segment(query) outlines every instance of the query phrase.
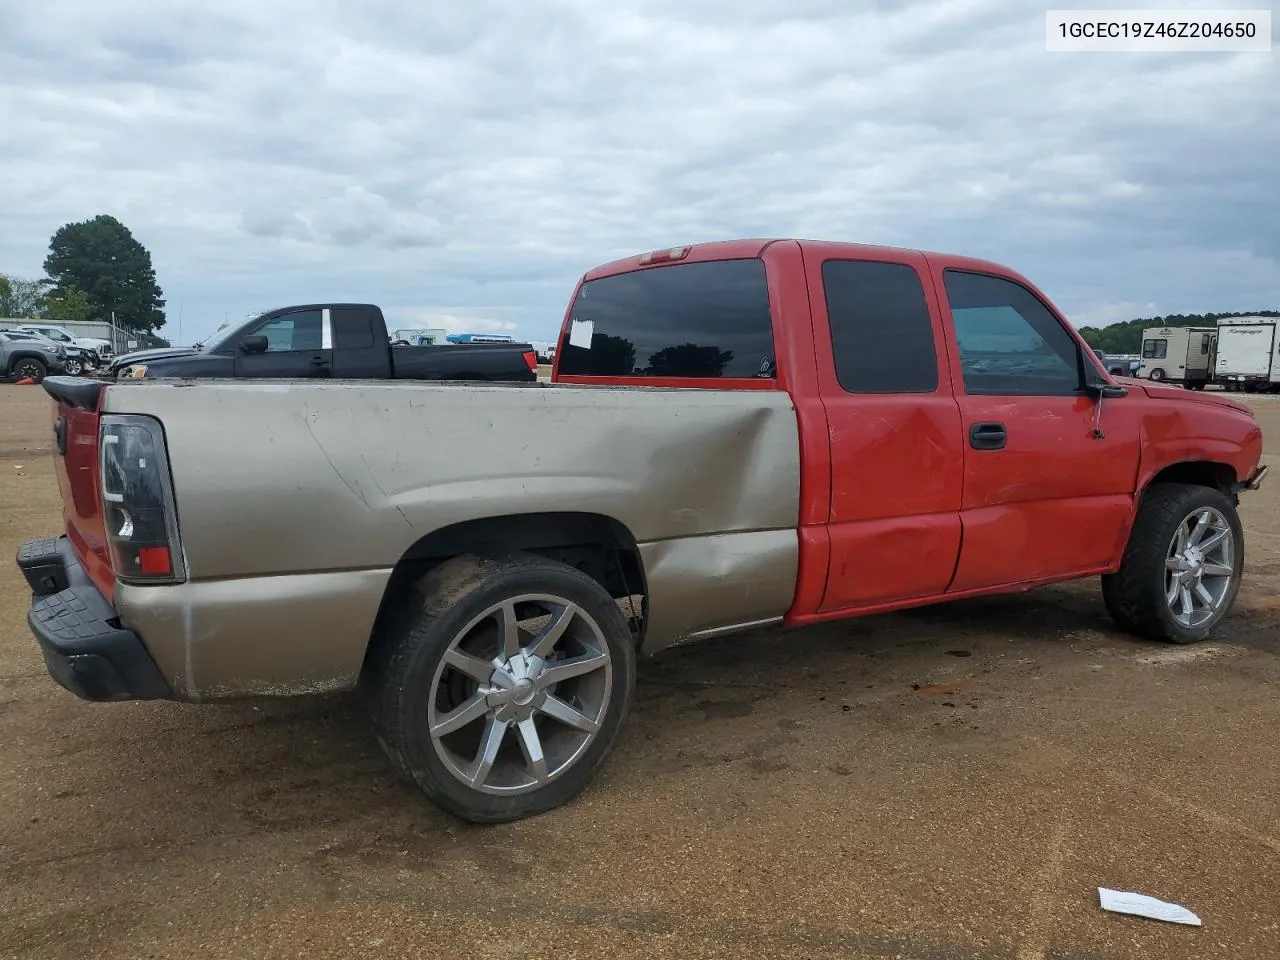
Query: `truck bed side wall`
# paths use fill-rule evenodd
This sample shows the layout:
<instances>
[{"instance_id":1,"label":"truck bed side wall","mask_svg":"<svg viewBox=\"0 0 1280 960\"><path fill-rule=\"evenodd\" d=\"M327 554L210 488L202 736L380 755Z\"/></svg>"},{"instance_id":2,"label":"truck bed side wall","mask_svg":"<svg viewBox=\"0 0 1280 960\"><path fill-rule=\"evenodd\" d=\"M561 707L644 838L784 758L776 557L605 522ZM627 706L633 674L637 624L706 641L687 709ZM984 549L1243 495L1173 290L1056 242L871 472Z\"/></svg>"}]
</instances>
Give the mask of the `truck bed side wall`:
<instances>
[{"instance_id":1,"label":"truck bed side wall","mask_svg":"<svg viewBox=\"0 0 1280 960\"><path fill-rule=\"evenodd\" d=\"M560 386L435 386L422 384L208 381L192 384L141 381L108 389L106 410L150 414L165 423L181 532L191 581L179 587L122 588L117 598L123 619L135 623L171 682L191 698L253 689L277 691L298 680L298 664L309 661L298 645L323 653L304 686L320 690L349 685L357 676L382 591L394 565L414 543L441 527L473 519L542 512L586 512L613 518L629 529L643 556L649 596L649 635L655 645L728 626L782 616L792 602L796 583L799 456L796 415L788 394L778 391L647 390Z\"/></svg>"}]
</instances>

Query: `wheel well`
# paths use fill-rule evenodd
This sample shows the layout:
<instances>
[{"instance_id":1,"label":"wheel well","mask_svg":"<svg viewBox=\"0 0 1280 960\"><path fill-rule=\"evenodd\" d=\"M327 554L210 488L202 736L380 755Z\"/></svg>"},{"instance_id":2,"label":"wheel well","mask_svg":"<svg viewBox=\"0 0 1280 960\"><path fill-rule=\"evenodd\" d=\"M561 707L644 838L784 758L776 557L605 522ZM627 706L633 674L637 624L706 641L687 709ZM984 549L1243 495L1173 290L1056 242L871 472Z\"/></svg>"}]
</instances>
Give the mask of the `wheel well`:
<instances>
[{"instance_id":1,"label":"wheel well","mask_svg":"<svg viewBox=\"0 0 1280 960\"><path fill-rule=\"evenodd\" d=\"M1148 488L1160 483L1180 483L1204 486L1220 490L1228 494L1238 479L1235 470L1228 465L1210 461L1186 461L1169 465L1158 472L1148 484Z\"/></svg>"},{"instance_id":2,"label":"wheel well","mask_svg":"<svg viewBox=\"0 0 1280 960\"><path fill-rule=\"evenodd\" d=\"M11 358L10 365L11 371L20 362L27 360L35 360L43 365L47 364L44 356L38 353L30 351L20 351L13 354Z\"/></svg>"},{"instance_id":3,"label":"wheel well","mask_svg":"<svg viewBox=\"0 0 1280 960\"><path fill-rule=\"evenodd\" d=\"M444 561L463 554L504 555L525 551L562 562L592 577L616 599L641 597L640 604L629 606L629 619L638 644L642 640L647 611L647 594L642 560L634 538L624 524L599 514L560 512L509 515L466 521L438 529L414 543L398 561L386 586L378 615L379 622L407 586Z\"/></svg>"}]
</instances>

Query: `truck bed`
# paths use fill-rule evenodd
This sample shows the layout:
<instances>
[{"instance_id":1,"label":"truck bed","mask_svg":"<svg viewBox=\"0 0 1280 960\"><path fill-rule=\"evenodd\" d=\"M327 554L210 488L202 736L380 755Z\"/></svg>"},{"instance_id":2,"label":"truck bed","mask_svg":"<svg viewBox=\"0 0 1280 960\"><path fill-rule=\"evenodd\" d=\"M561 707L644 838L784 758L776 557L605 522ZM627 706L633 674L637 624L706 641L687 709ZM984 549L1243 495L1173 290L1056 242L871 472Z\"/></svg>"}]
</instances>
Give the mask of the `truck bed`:
<instances>
[{"instance_id":1,"label":"truck bed","mask_svg":"<svg viewBox=\"0 0 1280 960\"><path fill-rule=\"evenodd\" d=\"M163 590L119 584L115 598L123 616L145 627L160 669L202 695L253 680L256 689L287 683L296 663L279 631L316 647L315 672L307 681L318 689L353 682L370 626L394 565L413 544L440 528L470 520L528 513L592 513L614 518L632 532L644 560L651 636L678 639L747 621L781 618L793 600L797 573L800 454L796 415L789 394L778 392L585 387L545 384L434 385L407 381L141 381L108 387L102 412L149 414L174 427L166 433L189 581ZM236 622L213 651L198 643L205 617ZM254 549L245 551L245 534L252 529Z\"/></svg>"},{"instance_id":2,"label":"truck bed","mask_svg":"<svg viewBox=\"0 0 1280 960\"><path fill-rule=\"evenodd\" d=\"M522 381L535 381L536 373L525 360L524 353L532 351L531 345L515 343L479 343L451 345L390 346L392 375L396 379L430 380Z\"/></svg>"}]
</instances>

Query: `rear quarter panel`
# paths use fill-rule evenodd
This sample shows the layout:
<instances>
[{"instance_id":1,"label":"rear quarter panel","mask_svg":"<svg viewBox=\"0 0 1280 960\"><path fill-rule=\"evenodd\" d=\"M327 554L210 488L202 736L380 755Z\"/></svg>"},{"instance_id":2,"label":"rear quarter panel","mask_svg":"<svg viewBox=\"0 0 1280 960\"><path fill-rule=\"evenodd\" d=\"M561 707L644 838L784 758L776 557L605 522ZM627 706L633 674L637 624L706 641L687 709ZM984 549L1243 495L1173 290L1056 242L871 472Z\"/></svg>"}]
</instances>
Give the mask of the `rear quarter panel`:
<instances>
[{"instance_id":1,"label":"rear quarter panel","mask_svg":"<svg viewBox=\"0 0 1280 960\"><path fill-rule=\"evenodd\" d=\"M392 567L415 542L438 529L467 520L539 512L587 512L614 518L632 533L644 560L650 609L649 632L657 644L728 625L783 615L795 595L800 450L795 411L787 393L597 387L345 382L143 382L108 388L106 410L152 414L165 426L184 552L193 582L370 570L381 575L360 581L379 596ZM362 655L368 633L343 639Z\"/></svg>"}]
</instances>

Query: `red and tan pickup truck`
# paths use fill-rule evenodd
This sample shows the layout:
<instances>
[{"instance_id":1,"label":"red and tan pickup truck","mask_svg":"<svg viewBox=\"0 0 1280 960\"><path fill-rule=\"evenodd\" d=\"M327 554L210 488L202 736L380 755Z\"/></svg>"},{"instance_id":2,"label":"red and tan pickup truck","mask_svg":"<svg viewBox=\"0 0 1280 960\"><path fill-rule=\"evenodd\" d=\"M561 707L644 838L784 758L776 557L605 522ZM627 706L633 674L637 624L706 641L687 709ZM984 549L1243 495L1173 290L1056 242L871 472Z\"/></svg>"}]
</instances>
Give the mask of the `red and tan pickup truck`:
<instances>
[{"instance_id":1,"label":"red and tan pickup truck","mask_svg":"<svg viewBox=\"0 0 1280 960\"><path fill-rule=\"evenodd\" d=\"M632 699L637 656L679 641L778 623L793 626L1100 575L1106 606L1122 629L1153 640L1193 643L1207 636L1232 606L1242 576L1244 544L1236 497L1262 480L1260 429L1247 407L1219 395L1111 377L1046 297L1014 271L977 259L852 244L778 240L709 243L630 258L593 269L577 285L562 326L552 384L436 384L357 381L146 381L116 384L48 378L66 534L24 544L17 560L34 590L29 619L54 680L91 701L166 698L192 701L363 688L388 755L433 801L463 818L494 823L559 806L585 787L614 744Z\"/></svg>"}]
</instances>

